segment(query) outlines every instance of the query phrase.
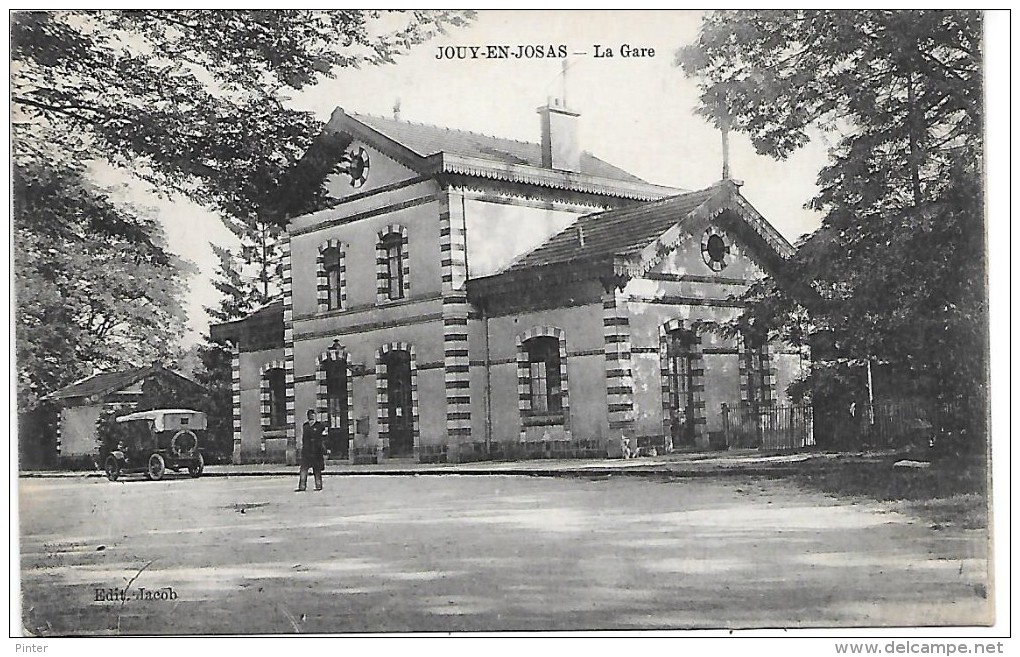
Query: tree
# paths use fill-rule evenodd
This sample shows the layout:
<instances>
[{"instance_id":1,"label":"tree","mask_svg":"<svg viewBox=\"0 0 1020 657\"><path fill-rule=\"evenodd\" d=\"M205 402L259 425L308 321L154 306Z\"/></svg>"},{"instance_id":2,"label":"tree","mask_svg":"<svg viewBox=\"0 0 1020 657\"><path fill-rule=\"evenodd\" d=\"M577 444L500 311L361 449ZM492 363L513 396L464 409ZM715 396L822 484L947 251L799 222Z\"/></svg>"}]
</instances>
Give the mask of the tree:
<instances>
[{"instance_id":1,"label":"tree","mask_svg":"<svg viewBox=\"0 0 1020 657\"><path fill-rule=\"evenodd\" d=\"M823 213L823 226L798 244L798 252L778 278L753 286L744 297L750 306L739 322L760 325L801 345L825 335L836 348L824 357L845 363L879 361L928 381L942 408L961 404L967 410L946 418L944 428L963 438L959 446L982 447L987 375L987 301L982 193L981 16L977 11L774 11L766 12L715 12L706 17L696 43L677 51L677 64L701 81L703 115L726 118L731 128L748 134L759 153L782 159L807 142L813 129L836 137L829 163L818 175L819 192L809 205Z\"/></svg>"},{"instance_id":2,"label":"tree","mask_svg":"<svg viewBox=\"0 0 1020 657\"><path fill-rule=\"evenodd\" d=\"M19 411L30 411L44 395L98 370L108 370L169 357L182 332L185 316L180 300L185 288L182 279L191 266L166 250L158 223L128 207L115 204L104 191L88 183L81 171L14 167L13 173L15 261L14 265L17 312L16 349Z\"/></svg>"},{"instance_id":3,"label":"tree","mask_svg":"<svg viewBox=\"0 0 1020 657\"><path fill-rule=\"evenodd\" d=\"M275 257L272 246L281 219L280 190L297 175L291 169L322 127L312 114L291 108L289 95L333 76L337 68L392 62L397 55L452 26L466 25L473 13L458 11L177 11L28 11L12 14L11 49L12 158L14 162L17 266L19 402L30 408L39 397L85 374L163 353L179 331L180 261L164 250L156 224L125 211L85 181L88 164L101 160L128 171L166 196L183 195L217 212L249 249L255 243L266 247L247 254L259 269L260 297L237 302L251 306L271 294ZM326 201L320 179L302 192L301 209L317 209Z\"/></svg>"},{"instance_id":4,"label":"tree","mask_svg":"<svg viewBox=\"0 0 1020 657\"><path fill-rule=\"evenodd\" d=\"M211 245L220 262L212 285L222 294L219 305L204 308L216 321L227 322L244 318L270 301L272 291L265 275L273 262L267 255L269 248L257 250L252 259L256 262L257 276L244 276L242 265L229 250L216 245ZM207 337L196 349L202 365L195 372L196 380L206 388L210 439L218 455L226 457L232 453L233 429L232 352L230 344L214 341ZM262 237L267 233L256 233L255 238Z\"/></svg>"},{"instance_id":5,"label":"tree","mask_svg":"<svg viewBox=\"0 0 1020 657\"><path fill-rule=\"evenodd\" d=\"M210 244L219 261L212 284L222 295L218 306L205 306L206 311L215 321L228 322L245 317L270 301L275 291L275 280L262 278L269 268L277 269L278 265L271 263L265 267L257 265L258 274L245 274L244 265L228 248Z\"/></svg>"},{"instance_id":6,"label":"tree","mask_svg":"<svg viewBox=\"0 0 1020 657\"><path fill-rule=\"evenodd\" d=\"M206 388L203 410L208 413L208 451L216 457L228 461L233 450L233 411L232 370L232 352L227 346L207 339L197 347L202 366L195 371L195 380Z\"/></svg>"},{"instance_id":7,"label":"tree","mask_svg":"<svg viewBox=\"0 0 1020 657\"><path fill-rule=\"evenodd\" d=\"M465 25L472 13L456 11L411 11L405 12L284 10L73 11L19 12L12 16L12 145L16 164L103 161L128 169L163 193L181 193L223 215L252 225L271 216L283 173L299 158L321 127L313 114L288 107L288 95L332 76L337 68L392 62L398 54L452 26Z\"/></svg>"}]
</instances>

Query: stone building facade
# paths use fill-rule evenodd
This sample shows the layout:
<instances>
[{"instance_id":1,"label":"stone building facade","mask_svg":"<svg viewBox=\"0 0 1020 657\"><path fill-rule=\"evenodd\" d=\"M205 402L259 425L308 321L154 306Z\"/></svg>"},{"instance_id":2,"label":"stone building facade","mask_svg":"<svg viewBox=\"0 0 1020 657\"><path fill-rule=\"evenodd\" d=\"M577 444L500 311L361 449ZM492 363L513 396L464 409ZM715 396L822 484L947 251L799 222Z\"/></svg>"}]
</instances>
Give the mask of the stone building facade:
<instances>
[{"instance_id":1,"label":"stone building facade","mask_svg":"<svg viewBox=\"0 0 1020 657\"><path fill-rule=\"evenodd\" d=\"M778 345L749 345L705 331L702 324L732 318L739 306L731 297L790 254L793 249L741 195L733 180L692 192L650 184L581 150L576 143L576 112L549 105L539 109L542 139L534 144L337 110L303 165L328 172L342 157L346 171L325 181L336 203L328 210L291 217L287 226L282 299L244 320L213 327L213 335L235 345L235 460L295 460L305 411L313 407L328 424L330 457L370 463L392 458L445 461L532 456L613 456L625 443L660 449L709 447L719 434L721 405L782 403L785 386L804 361Z\"/></svg>"}]
</instances>

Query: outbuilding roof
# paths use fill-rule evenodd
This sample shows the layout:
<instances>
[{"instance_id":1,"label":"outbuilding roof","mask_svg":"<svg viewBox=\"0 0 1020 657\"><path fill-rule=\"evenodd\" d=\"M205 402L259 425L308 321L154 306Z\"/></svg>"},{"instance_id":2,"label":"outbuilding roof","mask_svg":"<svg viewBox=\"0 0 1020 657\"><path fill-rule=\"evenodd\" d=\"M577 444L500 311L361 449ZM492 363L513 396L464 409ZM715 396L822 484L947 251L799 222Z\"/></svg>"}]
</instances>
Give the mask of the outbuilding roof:
<instances>
[{"instance_id":1,"label":"outbuilding roof","mask_svg":"<svg viewBox=\"0 0 1020 657\"><path fill-rule=\"evenodd\" d=\"M147 366L137 367L124 370L96 374L73 384L64 387L47 395L47 399L57 401L68 401L80 398L99 398L115 393L157 374L174 377L199 388L199 384L157 364Z\"/></svg>"}]
</instances>

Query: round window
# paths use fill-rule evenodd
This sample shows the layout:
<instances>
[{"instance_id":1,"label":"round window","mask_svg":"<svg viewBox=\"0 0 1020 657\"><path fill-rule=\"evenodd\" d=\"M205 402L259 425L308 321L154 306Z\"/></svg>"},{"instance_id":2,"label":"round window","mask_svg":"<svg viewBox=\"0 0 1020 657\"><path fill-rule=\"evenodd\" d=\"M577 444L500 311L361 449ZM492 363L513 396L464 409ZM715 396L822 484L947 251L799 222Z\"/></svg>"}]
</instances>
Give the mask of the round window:
<instances>
[{"instance_id":1,"label":"round window","mask_svg":"<svg viewBox=\"0 0 1020 657\"><path fill-rule=\"evenodd\" d=\"M730 246L727 241L725 235L719 230L714 227L710 227L706 231L703 238L701 246L704 261L713 271L718 272L725 268L728 264L730 252Z\"/></svg>"},{"instance_id":2,"label":"round window","mask_svg":"<svg viewBox=\"0 0 1020 657\"><path fill-rule=\"evenodd\" d=\"M346 157L348 162L346 171L350 179L351 186L357 188L364 185L368 177L370 166L370 162L368 153L364 148L358 147L356 151L352 150L346 153Z\"/></svg>"}]
</instances>

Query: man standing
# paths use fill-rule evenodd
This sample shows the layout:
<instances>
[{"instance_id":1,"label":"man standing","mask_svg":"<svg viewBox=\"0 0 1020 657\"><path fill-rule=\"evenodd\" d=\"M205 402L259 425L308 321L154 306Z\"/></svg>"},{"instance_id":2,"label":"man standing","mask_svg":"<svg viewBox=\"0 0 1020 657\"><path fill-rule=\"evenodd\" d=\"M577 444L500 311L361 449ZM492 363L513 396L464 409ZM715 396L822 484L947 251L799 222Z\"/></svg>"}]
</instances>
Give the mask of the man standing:
<instances>
[{"instance_id":1,"label":"man standing","mask_svg":"<svg viewBox=\"0 0 1020 657\"><path fill-rule=\"evenodd\" d=\"M302 441L299 482L296 492L306 491L308 473L308 469L312 468L316 492L322 490L322 472L324 468L324 441L323 437L327 429L325 423L316 421L316 413L314 409L309 409L307 413L307 419L302 428Z\"/></svg>"}]
</instances>

